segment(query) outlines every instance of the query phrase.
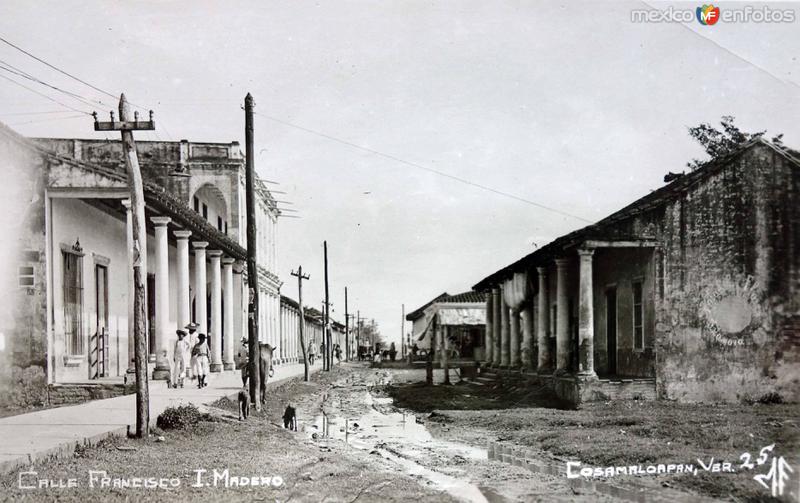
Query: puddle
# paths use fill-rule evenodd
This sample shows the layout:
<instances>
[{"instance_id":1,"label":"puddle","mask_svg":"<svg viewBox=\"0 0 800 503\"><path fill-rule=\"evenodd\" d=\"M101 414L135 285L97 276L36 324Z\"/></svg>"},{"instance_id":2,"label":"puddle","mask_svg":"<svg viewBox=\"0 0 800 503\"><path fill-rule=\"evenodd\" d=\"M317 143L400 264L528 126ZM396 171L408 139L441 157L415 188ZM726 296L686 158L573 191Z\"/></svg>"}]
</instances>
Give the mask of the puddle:
<instances>
[{"instance_id":1,"label":"puddle","mask_svg":"<svg viewBox=\"0 0 800 503\"><path fill-rule=\"evenodd\" d=\"M350 418L320 413L312 423L301 423L301 430L310 438L321 444L333 441L346 443L349 447L376 453L405 469L408 474L421 477L429 481L435 486L464 501L479 503L499 501L495 494L484 494L481 488L460 477L464 472L454 460L489 460L488 450L448 441L434 439L424 425L417 421L417 415L400 412L381 413L372 405L387 405L392 403L392 399L375 397L368 393L364 393L364 402L371 407L367 413L358 417ZM427 468L418 462L423 460L444 461L439 470L446 470L449 474Z\"/></svg>"}]
</instances>

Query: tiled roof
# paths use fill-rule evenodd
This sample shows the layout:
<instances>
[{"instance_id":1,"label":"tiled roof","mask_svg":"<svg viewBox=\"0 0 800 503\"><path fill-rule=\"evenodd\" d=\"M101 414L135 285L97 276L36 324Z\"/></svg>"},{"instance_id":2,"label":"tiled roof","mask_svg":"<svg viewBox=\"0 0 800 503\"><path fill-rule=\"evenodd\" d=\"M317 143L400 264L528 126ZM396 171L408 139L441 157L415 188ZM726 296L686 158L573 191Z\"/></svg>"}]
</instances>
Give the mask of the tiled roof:
<instances>
[{"instance_id":1,"label":"tiled roof","mask_svg":"<svg viewBox=\"0 0 800 503\"><path fill-rule=\"evenodd\" d=\"M612 225L641 213L656 208L677 197L689 187L721 170L733 160L737 159L753 146L757 144L766 145L800 168L800 158L796 157L796 152L782 147L778 147L759 137L727 155L710 161L698 169L677 178L670 183L655 190L605 218L595 223L562 236L511 264L491 274L473 286L474 291L484 291L510 277L516 271L522 271L536 264L554 258L565 249L590 239L639 240L642 236L623 236Z\"/></svg>"},{"instance_id":2,"label":"tiled roof","mask_svg":"<svg viewBox=\"0 0 800 503\"><path fill-rule=\"evenodd\" d=\"M436 301L436 302L447 303L478 303L486 301L486 294L481 292L469 291L453 295L447 296L447 297Z\"/></svg>"},{"instance_id":3,"label":"tiled roof","mask_svg":"<svg viewBox=\"0 0 800 503\"><path fill-rule=\"evenodd\" d=\"M486 301L486 294L482 292L472 291L468 291L453 295L444 292L427 303L406 316L406 320L411 321L415 320L421 317L425 309L434 303L481 303Z\"/></svg>"}]
</instances>

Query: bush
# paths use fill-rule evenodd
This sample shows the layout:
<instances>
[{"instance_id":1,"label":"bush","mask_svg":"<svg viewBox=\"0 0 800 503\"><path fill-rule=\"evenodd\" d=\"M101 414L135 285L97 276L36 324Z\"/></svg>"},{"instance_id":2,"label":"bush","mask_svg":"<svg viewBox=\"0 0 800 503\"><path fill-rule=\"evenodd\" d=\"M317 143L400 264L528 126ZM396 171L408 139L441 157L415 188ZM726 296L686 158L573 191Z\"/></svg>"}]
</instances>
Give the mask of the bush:
<instances>
[{"instance_id":1,"label":"bush","mask_svg":"<svg viewBox=\"0 0 800 503\"><path fill-rule=\"evenodd\" d=\"M189 404L176 407L170 407L164 410L157 418L157 427L164 430L175 429L182 429L197 425L203 419L203 415L194 404Z\"/></svg>"},{"instance_id":2,"label":"bush","mask_svg":"<svg viewBox=\"0 0 800 503\"><path fill-rule=\"evenodd\" d=\"M783 397L778 393L774 392L770 392L762 396L757 401L762 404L780 404L784 403Z\"/></svg>"}]
</instances>

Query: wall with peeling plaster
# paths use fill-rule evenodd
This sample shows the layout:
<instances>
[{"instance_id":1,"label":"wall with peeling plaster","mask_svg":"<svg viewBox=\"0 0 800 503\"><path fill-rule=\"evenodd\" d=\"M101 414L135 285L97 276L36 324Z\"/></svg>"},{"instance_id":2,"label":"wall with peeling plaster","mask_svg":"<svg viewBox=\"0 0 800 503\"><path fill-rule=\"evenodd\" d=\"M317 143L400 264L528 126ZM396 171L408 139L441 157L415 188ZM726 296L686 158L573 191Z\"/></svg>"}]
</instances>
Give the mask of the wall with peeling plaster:
<instances>
[{"instance_id":1,"label":"wall with peeling plaster","mask_svg":"<svg viewBox=\"0 0 800 503\"><path fill-rule=\"evenodd\" d=\"M658 391L660 397L685 401L755 401L769 393L778 393L786 400L797 401L800 397L800 365L797 324L800 307L798 239L800 232L800 170L768 146L756 144L715 174L700 181L667 205L663 229L665 276L664 299L660 307L657 327Z\"/></svg>"}]
</instances>

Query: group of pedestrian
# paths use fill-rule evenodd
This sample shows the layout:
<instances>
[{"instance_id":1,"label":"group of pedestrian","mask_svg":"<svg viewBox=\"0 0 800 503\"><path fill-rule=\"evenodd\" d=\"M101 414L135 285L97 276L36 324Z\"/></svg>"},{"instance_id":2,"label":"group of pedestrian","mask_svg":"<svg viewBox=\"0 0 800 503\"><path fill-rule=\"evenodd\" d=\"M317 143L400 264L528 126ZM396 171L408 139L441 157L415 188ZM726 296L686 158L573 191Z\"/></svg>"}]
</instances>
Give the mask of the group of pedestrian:
<instances>
[{"instance_id":1,"label":"group of pedestrian","mask_svg":"<svg viewBox=\"0 0 800 503\"><path fill-rule=\"evenodd\" d=\"M197 387L202 388L208 385L206 381L209 371L210 364L209 357L209 347L206 335L202 333L195 335L199 326L195 323L189 323L182 329L176 330L177 338L174 349L173 357L172 388L184 388L184 378L197 379Z\"/></svg>"}]
</instances>

